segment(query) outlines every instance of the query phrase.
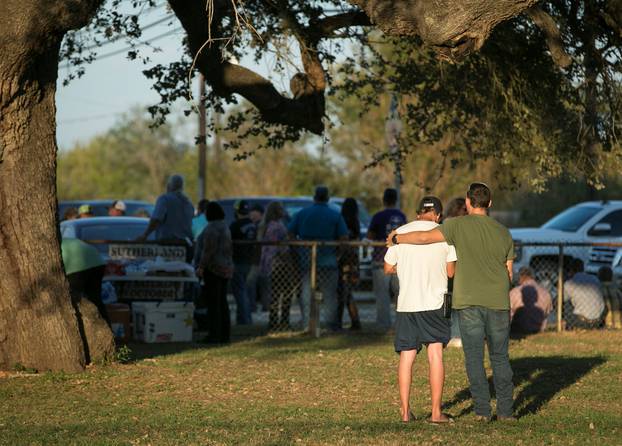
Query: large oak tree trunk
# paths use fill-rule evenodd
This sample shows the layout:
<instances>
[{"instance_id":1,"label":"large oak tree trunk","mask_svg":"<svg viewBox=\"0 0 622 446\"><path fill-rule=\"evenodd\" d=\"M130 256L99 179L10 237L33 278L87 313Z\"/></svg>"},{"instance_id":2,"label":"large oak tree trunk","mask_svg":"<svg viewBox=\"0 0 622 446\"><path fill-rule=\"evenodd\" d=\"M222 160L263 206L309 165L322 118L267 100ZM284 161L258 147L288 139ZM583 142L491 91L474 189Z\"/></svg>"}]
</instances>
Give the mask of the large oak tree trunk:
<instances>
[{"instance_id":1,"label":"large oak tree trunk","mask_svg":"<svg viewBox=\"0 0 622 446\"><path fill-rule=\"evenodd\" d=\"M76 313L71 302L68 285L63 273L56 213L56 183L55 96L60 44L65 31L77 26L83 26L100 3L96 1L49 2L6 0L0 6L0 210L0 266L0 368L9 368L18 365L43 370L79 371L85 367L85 340L81 334Z\"/></svg>"}]
</instances>

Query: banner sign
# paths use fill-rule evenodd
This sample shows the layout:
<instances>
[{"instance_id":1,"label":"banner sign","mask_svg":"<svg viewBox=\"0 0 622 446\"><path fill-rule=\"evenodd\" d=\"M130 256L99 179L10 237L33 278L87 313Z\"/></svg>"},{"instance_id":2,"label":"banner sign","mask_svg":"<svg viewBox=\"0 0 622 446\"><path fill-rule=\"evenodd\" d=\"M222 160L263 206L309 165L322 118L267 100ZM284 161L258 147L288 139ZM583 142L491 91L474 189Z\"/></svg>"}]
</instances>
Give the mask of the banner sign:
<instances>
[{"instance_id":1,"label":"banner sign","mask_svg":"<svg viewBox=\"0 0 622 446\"><path fill-rule=\"evenodd\" d=\"M108 250L110 260L153 260L157 257L161 257L169 261L186 261L186 247L175 245L136 244L110 244Z\"/></svg>"},{"instance_id":2,"label":"banner sign","mask_svg":"<svg viewBox=\"0 0 622 446\"><path fill-rule=\"evenodd\" d=\"M172 282L156 282L143 281L139 282L120 282L116 283L117 291L117 298L120 300L174 300L183 298L183 283L171 281Z\"/></svg>"}]
</instances>

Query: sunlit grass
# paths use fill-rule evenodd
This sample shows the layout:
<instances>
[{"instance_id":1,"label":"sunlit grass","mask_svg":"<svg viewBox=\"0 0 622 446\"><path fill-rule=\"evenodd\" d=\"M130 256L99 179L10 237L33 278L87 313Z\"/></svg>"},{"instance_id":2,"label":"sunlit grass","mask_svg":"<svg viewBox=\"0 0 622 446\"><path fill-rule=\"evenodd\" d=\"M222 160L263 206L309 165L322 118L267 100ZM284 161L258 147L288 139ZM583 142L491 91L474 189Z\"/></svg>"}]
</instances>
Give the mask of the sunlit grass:
<instances>
[{"instance_id":1,"label":"sunlit grass","mask_svg":"<svg viewBox=\"0 0 622 446\"><path fill-rule=\"evenodd\" d=\"M511 357L515 375L518 422L481 424L473 419L461 349L446 349L447 378L444 399L447 412L458 418L453 426L433 426L420 421L408 424L399 423L395 370L397 362L390 336L346 335L315 339L299 336L260 338L218 348L196 345L133 347L140 358L130 364L94 367L82 374L6 374L0 380L0 443L5 444L410 444L534 445L545 444L622 444L622 333L604 331L560 334L549 333L511 342ZM429 412L426 360L422 354L415 364L412 403L415 415L422 420ZM157 355L160 348L170 354Z\"/></svg>"}]
</instances>

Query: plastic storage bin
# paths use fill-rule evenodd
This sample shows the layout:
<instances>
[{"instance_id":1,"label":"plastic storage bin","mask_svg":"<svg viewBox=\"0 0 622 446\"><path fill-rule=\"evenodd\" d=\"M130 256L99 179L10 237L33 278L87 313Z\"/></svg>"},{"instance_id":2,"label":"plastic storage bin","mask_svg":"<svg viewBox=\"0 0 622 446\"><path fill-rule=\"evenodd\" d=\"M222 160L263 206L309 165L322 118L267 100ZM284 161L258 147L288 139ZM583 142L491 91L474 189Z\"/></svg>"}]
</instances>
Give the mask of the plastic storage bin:
<instances>
[{"instance_id":1,"label":"plastic storage bin","mask_svg":"<svg viewBox=\"0 0 622 446\"><path fill-rule=\"evenodd\" d=\"M189 302L132 302L133 330L134 340L148 343L171 342L192 342L194 304Z\"/></svg>"}]
</instances>

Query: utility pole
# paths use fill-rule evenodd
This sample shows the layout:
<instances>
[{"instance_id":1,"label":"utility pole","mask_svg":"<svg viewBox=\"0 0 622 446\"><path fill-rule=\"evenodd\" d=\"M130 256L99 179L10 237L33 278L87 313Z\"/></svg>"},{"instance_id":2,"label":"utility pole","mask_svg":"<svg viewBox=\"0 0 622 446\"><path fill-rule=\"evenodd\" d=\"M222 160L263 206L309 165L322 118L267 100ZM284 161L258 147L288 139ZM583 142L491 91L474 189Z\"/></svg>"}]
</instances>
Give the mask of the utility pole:
<instances>
[{"instance_id":1,"label":"utility pole","mask_svg":"<svg viewBox=\"0 0 622 446\"><path fill-rule=\"evenodd\" d=\"M198 149L198 196L199 200L205 199L206 195L206 102L205 79L203 74L199 72L199 116Z\"/></svg>"},{"instance_id":2,"label":"utility pole","mask_svg":"<svg viewBox=\"0 0 622 446\"><path fill-rule=\"evenodd\" d=\"M401 208L401 187L402 183L401 160L401 152L399 146L399 138L402 128L402 124L398 109L398 100L397 96L394 92L391 97L391 102L385 126L385 134L389 150L391 157L394 162L394 166L395 188L397 192L397 207Z\"/></svg>"}]
</instances>

